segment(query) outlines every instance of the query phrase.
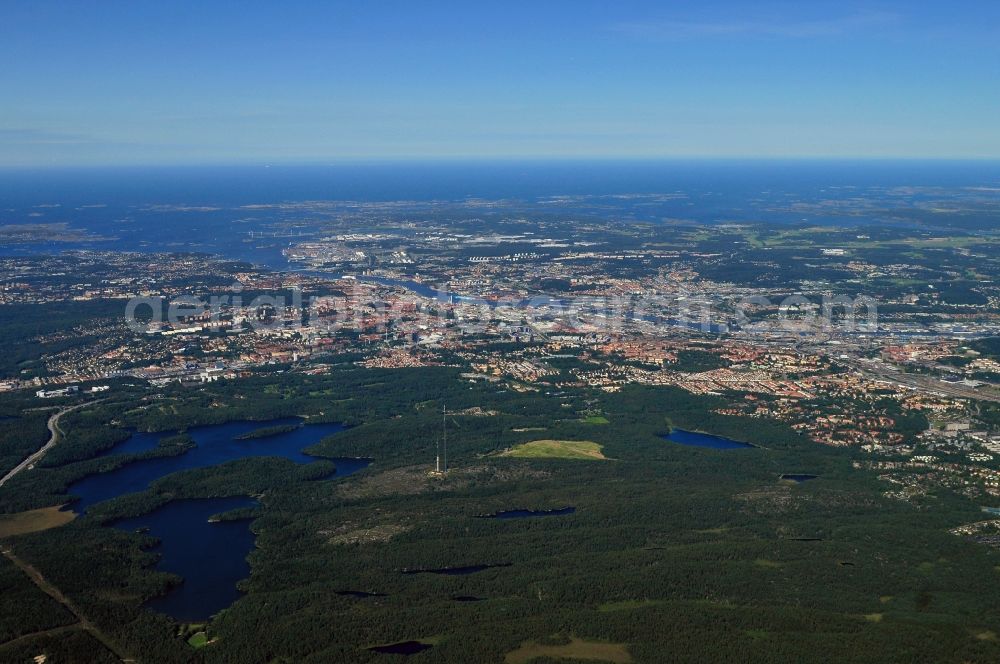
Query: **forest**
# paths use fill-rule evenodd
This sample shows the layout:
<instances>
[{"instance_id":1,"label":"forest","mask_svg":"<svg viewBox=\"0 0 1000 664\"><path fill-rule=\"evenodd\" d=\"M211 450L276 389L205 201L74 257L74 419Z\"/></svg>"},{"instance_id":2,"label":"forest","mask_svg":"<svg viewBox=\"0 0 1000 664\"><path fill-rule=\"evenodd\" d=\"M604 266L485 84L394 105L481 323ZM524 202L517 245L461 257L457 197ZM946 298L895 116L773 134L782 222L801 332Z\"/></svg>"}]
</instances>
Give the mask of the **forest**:
<instances>
[{"instance_id":1,"label":"forest","mask_svg":"<svg viewBox=\"0 0 1000 664\"><path fill-rule=\"evenodd\" d=\"M0 492L0 511L8 513L69 503L71 482L152 456L186 454L194 426L295 416L306 422L342 422L349 427L306 449L318 461L302 465L274 457L250 458L163 476L144 491L99 503L66 526L0 540L70 598L121 650L144 662L396 662L396 658L369 649L406 640L433 646L409 657L412 661L497 662L526 642L566 642L570 637L625 646L635 661L724 661L985 662L1000 659L1000 554L947 532L953 526L979 519L978 508L944 491L918 506L885 498L879 478L852 467L854 452L815 445L779 422L716 414L733 396L697 396L675 388L628 386L616 394L582 389L524 393L466 379L453 367L366 370L339 364L325 374L273 373L199 387L118 386L110 398L65 415L65 440L33 470L18 476ZM156 569L152 535L113 528L116 519L147 512L173 499L254 495L258 506L231 516L250 516L256 540L242 597L205 625L207 643L195 649L186 638L193 628L142 606L145 600L171 590L181 579ZM55 661L111 661L108 651L85 631L49 632L73 621L10 564L0 567L6 605L27 604L31 611L0 611L0 660L24 661L44 650ZM540 439L593 441L602 447L605 461L502 457L512 446ZM16 431L44 438L44 420L28 409L33 403L3 396L5 458L16 458ZM720 450L684 447L662 439L672 426L755 443L755 448ZM171 432L156 448L136 455L106 454L135 430ZM341 480L327 480L334 456L372 458L366 470ZM430 475L442 426L441 407L448 406L448 473ZM480 517L507 510L552 510L573 506L575 511L558 516L503 520ZM810 473L819 478L800 484L779 480L783 473ZM483 570L462 575L425 572L481 565Z\"/></svg>"}]
</instances>

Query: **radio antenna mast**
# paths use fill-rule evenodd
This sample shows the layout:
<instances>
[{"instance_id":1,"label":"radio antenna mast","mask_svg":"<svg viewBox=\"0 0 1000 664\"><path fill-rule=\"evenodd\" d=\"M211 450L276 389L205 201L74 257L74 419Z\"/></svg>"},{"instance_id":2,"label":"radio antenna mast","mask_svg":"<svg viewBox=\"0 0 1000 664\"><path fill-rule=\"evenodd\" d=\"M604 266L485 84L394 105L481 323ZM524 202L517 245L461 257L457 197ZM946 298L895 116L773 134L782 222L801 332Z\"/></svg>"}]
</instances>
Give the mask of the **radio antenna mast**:
<instances>
[{"instance_id":1,"label":"radio antenna mast","mask_svg":"<svg viewBox=\"0 0 1000 664\"><path fill-rule=\"evenodd\" d=\"M447 411L446 406L443 406L442 431L443 459L443 472L447 472L447 433L446 429L447 417Z\"/></svg>"},{"instance_id":2,"label":"radio antenna mast","mask_svg":"<svg viewBox=\"0 0 1000 664\"><path fill-rule=\"evenodd\" d=\"M434 474L441 474L441 439L440 437L437 439L435 469Z\"/></svg>"},{"instance_id":3,"label":"radio antenna mast","mask_svg":"<svg viewBox=\"0 0 1000 664\"><path fill-rule=\"evenodd\" d=\"M434 475L443 475L447 470L447 436L446 426L447 420L447 411L446 406L442 406L442 433L441 437L437 439L435 468Z\"/></svg>"}]
</instances>

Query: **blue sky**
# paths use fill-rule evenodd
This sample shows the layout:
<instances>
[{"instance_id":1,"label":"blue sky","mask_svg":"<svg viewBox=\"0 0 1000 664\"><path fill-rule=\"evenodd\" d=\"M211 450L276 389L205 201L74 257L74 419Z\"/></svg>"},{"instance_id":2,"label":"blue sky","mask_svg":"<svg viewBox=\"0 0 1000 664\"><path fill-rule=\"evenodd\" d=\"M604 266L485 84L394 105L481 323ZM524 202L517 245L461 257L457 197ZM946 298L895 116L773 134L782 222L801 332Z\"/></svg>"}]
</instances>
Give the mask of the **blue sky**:
<instances>
[{"instance_id":1,"label":"blue sky","mask_svg":"<svg viewBox=\"0 0 1000 664\"><path fill-rule=\"evenodd\" d=\"M994 0L937 2L751 2L744 0L689 2L614 2L545 0L492 2L305 2L141 1L62 2L2 0L0 14L0 166L297 162L395 158L640 157L1000 157L1000 4Z\"/></svg>"}]
</instances>

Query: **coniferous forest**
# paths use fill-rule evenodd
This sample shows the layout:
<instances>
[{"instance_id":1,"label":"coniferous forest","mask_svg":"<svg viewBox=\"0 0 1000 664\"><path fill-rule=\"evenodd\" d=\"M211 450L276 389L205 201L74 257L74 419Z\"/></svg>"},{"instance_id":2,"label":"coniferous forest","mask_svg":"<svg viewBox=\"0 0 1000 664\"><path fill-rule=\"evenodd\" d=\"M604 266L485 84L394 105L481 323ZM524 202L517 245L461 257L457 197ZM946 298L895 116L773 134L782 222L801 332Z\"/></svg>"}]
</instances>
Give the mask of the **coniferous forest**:
<instances>
[{"instance_id":1,"label":"coniferous forest","mask_svg":"<svg viewBox=\"0 0 1000 664\"><path fill-rule=\"evenodd\" d=\"M528 645L570 642L621 644L633 661L991 661L1000 654L993 634L1000 619L1000 559L994 550L953 535L947 529L972 518L975 508L942 492L917 505L887 499L879 478L851 466L857 452L814 445L780 423L716 414L733 396L698 396L673 388L629 386L614 394L576 390L522 393L463 378L456 369L359 370L345 364L324 375L268 375L200 388L120 385L113 396L65 415L65 440L32 471L18 476L0 494L0 509L9 514L73 502L66 488L79 479L159 457L188 454L196 427L243 420L261 421L257 440L280 433L262 423L291 416L349 426L306 449L315 462L300 465L278 457L247 458L161 477L143 491L97 503L70 524L5 538L1 544L59 588L119 652L144 661L269 662L392 661L394 657L368 648L413 640L431 647L411 656L414 661L500 661ZM176 621L143 604L170 591L183 579L157 568L156 537L113 527L117 519L148 513L175 500L251 495L257 502L223 518L246 518L256 539L239 599L203 625ZM116 654L88 631L71 629L74 617L10 564L2 565L4 661L19 661L44 649L58 661L112 661ZM503 453L538 439L596 442L604 459L521 458ZM44 426L27 401L6 397L5 444L44 438ZM681 446L663 439L673 427L729 437L755 447L725 450ZM134 454L107 453L133 431L166 432L156 448ZM448 473L430 474L442 428L442 406L448 407ZM342 457L371 458L368 467L345 478L326 479ZM546 518L483 518L507 510L553 510L569 507L576 511ZM780 480L785 473L809 473L817 479L799 483ZM441 571L483 567L463 574Z\"/></svg>"}]
</instances>

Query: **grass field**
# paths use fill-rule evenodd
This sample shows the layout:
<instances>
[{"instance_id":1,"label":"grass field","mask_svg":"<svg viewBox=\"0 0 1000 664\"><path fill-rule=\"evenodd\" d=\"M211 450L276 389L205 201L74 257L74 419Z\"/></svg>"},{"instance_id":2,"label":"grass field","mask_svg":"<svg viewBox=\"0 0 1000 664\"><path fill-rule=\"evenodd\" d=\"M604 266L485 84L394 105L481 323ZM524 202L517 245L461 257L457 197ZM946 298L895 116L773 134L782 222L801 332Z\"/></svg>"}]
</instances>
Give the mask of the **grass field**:
<instances>
[{"instance_id":1,"label":"grass field","mask_svg":"<svg viewBox=\"0 0 1000 664\"><path fill-rule=\"evenodd\" d=\"M63 525L73 520L76 515L71 511L60 511L59 505L16 513L0 515L0 538L43 531Z\"/></svg>"},{"instance_id":2,"label":"grass field","mask_svg":"<svg viewBox=\"0 0 1000 664\"><path fill-rule=\"evenodd\" d=\"M572 636L569 643L564 645L545 645L534 642L528 642L505 656L506 664L525 664L535 659L544 657L556 659L595 660L620 664L625 664L633 661L625 645L621 644L586 641Z\"/></svg>"},{"instance_id":3,"label":"grass field","mask_svg":"<svg viewBox=\"0 0 1000 664\"><path fill-rule=\"evenodd\" d=\"M584 417L582 421L587 424L598 425L606 425L610 423L610 422L606 417L598 415L591 415L593 416Z\"/></svg>"},{"instance_id":4,"label":"grass field","mask_svg":"<svg viewBox=\"0 0 1000 664\"><path fill-rule=\"evenodd\" d=\"M190 636L187 641L189 645L196 649L203 647L208 643L207 634L203 631L199 631Z\"/></svg>"},{"instance_id":5,"label":"grass field","mask_svg":"<svg viewBox=\"0 0 1000 664\"><path fill-rule=\"evenodd\" d=\"M780 568L782 565L782 563L775 561L767 559L762 558L758 558L754 560L754 565L758 567L773 569Z\"/></svg>"},{"instance_id":6,"label":"grass field","mask_svg":"<svg viewBox=\"0 0 1000 664\"><path fill-rule=\"evenodd\" d=\"M548 458L594 460L606 460L602 452L602 446L592 441L539 440L519 445L503 453L503 456L522 458Z\"/></svg>"}]
</instances>

